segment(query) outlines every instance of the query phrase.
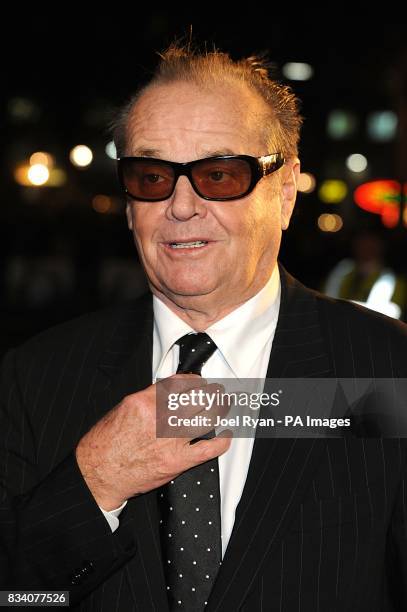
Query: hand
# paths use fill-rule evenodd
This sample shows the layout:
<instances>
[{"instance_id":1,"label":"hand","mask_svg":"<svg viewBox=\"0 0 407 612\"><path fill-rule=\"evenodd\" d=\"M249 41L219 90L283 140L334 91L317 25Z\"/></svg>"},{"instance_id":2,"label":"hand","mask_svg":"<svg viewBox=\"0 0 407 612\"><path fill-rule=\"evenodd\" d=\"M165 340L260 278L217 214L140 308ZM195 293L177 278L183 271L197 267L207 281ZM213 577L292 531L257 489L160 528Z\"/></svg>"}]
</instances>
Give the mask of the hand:
<instances>
[{"instance_id":1,"label":"hand","mask_svg":"<svg viewBox=\"0 0 407 612\"><path fill-rule=\"evenodd\" d=\"M187 437L156 437L157 427L157 386L161 385L161 389L170 394L172 388L178 393L193 390L215 391L220 385L208 385L206 380L195 374L176 374L170 377L126 397L90 429L81 439L76 449L76 459L83 476L98 505L107 511L118 507L129 498L159 487L173 479L190 468L214 458L227 451L231 443L231 432L227 431L214 438L190 444L190 440L211 430L213 426L202 427L186 431ZM228 407L216 406L209 412L201 406L188 406L188 416L199 414L224 416L228 411ZM158 419L162 419L163 413L160 409ZM185 417L185 406L183 412Z\"/></svg>"}]
</instances>

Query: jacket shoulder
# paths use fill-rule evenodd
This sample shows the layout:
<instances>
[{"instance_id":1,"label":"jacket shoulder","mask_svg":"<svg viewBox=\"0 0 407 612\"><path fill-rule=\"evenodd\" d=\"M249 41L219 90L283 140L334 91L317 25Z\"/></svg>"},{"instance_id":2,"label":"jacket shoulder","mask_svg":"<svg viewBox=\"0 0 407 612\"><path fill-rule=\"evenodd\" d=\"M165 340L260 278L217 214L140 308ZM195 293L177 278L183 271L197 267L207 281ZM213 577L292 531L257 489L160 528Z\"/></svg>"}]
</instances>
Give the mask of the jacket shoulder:
<instances>
[{"instance_id":1,"label":"jacket shoulder","mask_svg":"<svg viewBox=\"0 0 407 612\"><path fill-rule=\"evenodd\" d=\"M40 332L14 349L17 360L36 355L40 356L53 354L57 355L66 354L74 348L85 353L91 346L94 353L100 353L112 337L120 333L121 326L126 329L136 325L140 320L140 315L148 309L151 301L151 294L145 293L136 300L117 306L105 308L79 316Z\"/></svg>"},{"instance_id":2,"label":"jacket shoulder","mask_svg":"<svg viewBox=\"0 0 407 612\"><path fill-rule=\"evenodd\" d=\"M385 332L391 335L407 342L407 324L403 322L348 300L336 298L332 298L314 290L313 292L320 307L332 321L346 321L355 331L368 328L372 331L376 331L381 333Z\"/></svg>"},{"instance_id":3,"label":"jacket shoulder","mask_svg":"<svg viewBox=\"0 0 407 612\"><path fill-rule=\"evenodd\" d=\"M313 290L319 310L321 325L325 332L325 336L328 340L332 354L341 356L340 360L353 375L364 376L371 370L371 375L386 377L407 377L407 361L405 357L407 353L407 324L360 305L343 299L331 298Z\"/></svg>"}]
</instances>

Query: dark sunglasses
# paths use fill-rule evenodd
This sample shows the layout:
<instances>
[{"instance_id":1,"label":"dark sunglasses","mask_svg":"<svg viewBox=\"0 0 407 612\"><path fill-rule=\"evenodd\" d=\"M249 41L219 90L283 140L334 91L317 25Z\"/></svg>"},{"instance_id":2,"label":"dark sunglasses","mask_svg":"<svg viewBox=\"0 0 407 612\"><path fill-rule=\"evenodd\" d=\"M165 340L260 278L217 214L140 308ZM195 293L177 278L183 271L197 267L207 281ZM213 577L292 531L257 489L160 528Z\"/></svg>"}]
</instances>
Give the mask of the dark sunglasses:
<instances>
[{"instance_id":1,"label":"dark sunglasses","mask_svg":"<svg viewBox=\"0 0 407 612\"><path fill-rule=\"evenodd\" d=\"M118 175L121 186L128 197L141 201L152 202L165 200L173 194L177 180L182 175L187 176L195 192L201 197L207 200L226 201L242 198L252 191L260 179L276 171L283 165L285 160L281 153L276 153L256 158L245 155L232 155L211 157L183 163L172 162L148 157L126 157L118 158Z\"/></svg>"}]
</instances>

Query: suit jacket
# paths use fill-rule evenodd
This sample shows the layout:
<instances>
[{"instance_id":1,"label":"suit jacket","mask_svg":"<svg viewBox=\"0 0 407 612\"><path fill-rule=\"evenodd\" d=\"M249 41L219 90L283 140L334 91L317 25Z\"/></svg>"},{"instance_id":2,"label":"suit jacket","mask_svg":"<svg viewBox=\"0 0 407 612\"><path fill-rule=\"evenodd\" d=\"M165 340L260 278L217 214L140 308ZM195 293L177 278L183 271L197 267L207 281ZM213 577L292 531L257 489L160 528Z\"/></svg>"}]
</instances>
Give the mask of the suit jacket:
<instances>
[{"instance_id":1,"label":"suit jacket","mask_svg":"<svg viewBox=\"0 0 407 612\"><path fill-rule=\"evenodd\" d=\"M147 294L128 307L110 309L87 315L44 332L8 354L4 360L1 386L0 513L0 587L69 589L72 609L85 611L168 612L159 538L156 495L155 490L131 499L120 517L120 527L113 534L81 476L73 450L84 433L125 396L151 384L153 316L151 294ZM406 453L404 440L346 437L327 439L272 439L256 438L246 483L236 513L233 532L207 606L207 612L306 611L366 611L407 609ZM280 311L268 369L268 377L407 377L407 326L349 302L331 299L304 287L280 266L282 290Z\"/></svg>"}]
</instances>

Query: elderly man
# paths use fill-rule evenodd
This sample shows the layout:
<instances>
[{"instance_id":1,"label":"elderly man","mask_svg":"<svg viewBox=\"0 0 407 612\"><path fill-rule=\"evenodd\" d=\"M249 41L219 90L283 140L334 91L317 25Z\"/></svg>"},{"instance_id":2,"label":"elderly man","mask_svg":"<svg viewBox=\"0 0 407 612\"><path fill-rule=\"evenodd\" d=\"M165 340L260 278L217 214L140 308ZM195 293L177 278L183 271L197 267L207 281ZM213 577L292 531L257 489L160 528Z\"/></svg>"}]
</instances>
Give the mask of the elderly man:
<instances>
[{"instance_id":1,"label":"elderly man","mask_svg":"<svg viewBox=\"0 0 407 612\"><path fill-rule=\"evenodd\" d=\"M294 205L300 165L296 152L301 121L293 93L270 78L265 67L253 57L236 62L219 52L201 54L173 45L163 54L155 74L122 111L114 125L120 181L127 198L127 220L152 291L129 307L90 314L46 332L7 354L3 367L1 429L2 588L69 590L71 605L77 610L164 611L359 610L405 609L407 602L407 546L405 488L405 445L403 440L341 436L330 438L232 438L228 431L215 436L208 425L189 437L156 436L156 385L177 383L184 390L208 388L207 379L406 377L407 328L402 324L345 301L330 299L303 287L277 263L282 231L288 227Z\"/></svg>"}]
</instances>

